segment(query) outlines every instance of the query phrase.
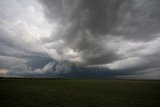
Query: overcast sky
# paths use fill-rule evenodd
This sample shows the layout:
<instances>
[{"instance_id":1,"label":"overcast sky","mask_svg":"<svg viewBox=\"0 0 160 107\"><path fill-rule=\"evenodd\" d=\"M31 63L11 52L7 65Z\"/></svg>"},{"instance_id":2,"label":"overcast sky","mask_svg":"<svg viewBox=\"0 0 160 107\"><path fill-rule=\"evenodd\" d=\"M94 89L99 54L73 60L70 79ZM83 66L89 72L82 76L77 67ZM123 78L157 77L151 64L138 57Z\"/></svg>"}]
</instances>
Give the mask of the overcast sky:
<instances>
[{"instance_id":1,"label":"overcast sky","mask_svg":"<svg viewBox=\"0 0 160 107\"><path fill-rule=\"evenodd\" d=\"M160 0L1 0L0 3L0 76L18 76L41 77L59 77L104 78L121 78L144 79L160 79L160 6Z\"/></svg>"}]
</instances>

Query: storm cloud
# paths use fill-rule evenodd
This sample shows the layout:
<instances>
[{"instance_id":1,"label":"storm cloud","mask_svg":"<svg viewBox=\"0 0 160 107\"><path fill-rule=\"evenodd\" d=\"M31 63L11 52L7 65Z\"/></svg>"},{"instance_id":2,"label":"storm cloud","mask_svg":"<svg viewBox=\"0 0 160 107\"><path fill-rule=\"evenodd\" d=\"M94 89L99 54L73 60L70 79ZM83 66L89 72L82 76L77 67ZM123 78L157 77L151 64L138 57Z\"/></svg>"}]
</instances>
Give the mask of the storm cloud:
<instances>
[{"instance_id":1,"label":"storm cloud","mask_svg":"<svg viewBox=\"0 0 160 107\"><path fill-rule=\"evenodd\" d=\"M96 77L127 78L132 78L159 79L160 75L159 71L160 67L160 31L160 7L159 9L160 1L158 0L37 0L19 1L3 0L0 4L0 56L0 75L10 75L39 76L46 77L50 76L57 77ZM18 65L14 65L16 61L19 61Z\"/></svg>"}]
</instances>

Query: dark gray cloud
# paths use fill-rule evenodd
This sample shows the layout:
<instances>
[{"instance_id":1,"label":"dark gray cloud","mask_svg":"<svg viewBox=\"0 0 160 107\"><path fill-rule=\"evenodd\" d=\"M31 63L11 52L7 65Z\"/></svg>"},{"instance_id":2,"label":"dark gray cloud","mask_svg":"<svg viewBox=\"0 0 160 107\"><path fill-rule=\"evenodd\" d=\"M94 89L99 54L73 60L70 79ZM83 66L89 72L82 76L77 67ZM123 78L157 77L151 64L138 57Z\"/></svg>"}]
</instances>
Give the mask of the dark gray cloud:
<instances>
[{"instance_id":1,"label":"dark gray cloud","mask_svg":"<svg viewBox=\"0 0 160 107\"><path fill-rule=\"evenodd\" d=\"M44 0L34 1L30 0L26 1L15 0L11 1L7 0L3 0L0 4L0 75L36 76L37 77L78 77L85 78L96 77L103 78L107 77L118 78L159 78L160 61L160 31L159 33L160 25L160 7L159 9L160 1L158 0Z\"/></svg>"},{"instance_id":2,"label":"dark gray cloud","mask_svg":"<svg viewBox=\"0 0 160 107\"><path fill-rule=\"evenodd\" d=\"M137 41L149 41L157 37L157 33L159 32L159 18L158 14L160 11L159 6L158 8L159 1L155 0L151 1L139 0L141 1L134 0L130 1L126 0L100 0L102 1L94 0L77 0L73 2L69 0L68 1L58 0L41 0L42 3L45 9L45 13L47 17L50 21L58 21L62 26L57 35L57 38L65 41L64 46L68 46L76 52L78 52L80 57L85 63L90 64L100 64L112 62L117 60L121 57L116 54L116 52L108 48L107 45L104 49L104 44L101 43L101 39L103 39L109 35L123 38L132 41L132 40ZM56 41L55 36L50 36L50 42ZM63 51L57 51L63 55ZM53 37L53 41L51 40Z\"/></svg>"},{"instance_id":3,"label":"dark gray cloud","mask_svg":"<svg viewBox=\"0 0 160 107\"><path fill-rule=\"evenodd\" d=\"M106 65L107 67L117 69L121 68L123 70L134 71L133 74L135 74L139 71L159 66L157 61L159 54L159 48L157 53L155 48L160 44L156 42L159 41L159 33L160 25L159 21L160 17L159 14L160 10L159 5L160 2L157 0L134 0L130 1L126 0L90 0L78 0L74 1L66 0L67 1L59 0L41 0L42 6L43 4L45 14L49 21L53 23L58 22L61 26L59 30L48 38L42 39L46 42L52 43L56 40L63 40L63 44L62 47L68 47L76 53L78 53L78 57L85 66L98 65ZM63 51L63 48L57 51L61 56L64 56L66 51Z\"/></svg>"},{"instance_id":4,"label":"dark gray cloud","mask_svg":"<svg viewBox=\"0 0 160 107\"><path fill-rule=\"evenodd\" d=\"M159 32L159 16L160 18L159 14L160 10L159 5L160 2L157 0L139 0L141 1L134 0L130 1L126 0L100 0L102 1L96 0L75 0L74 2L71 0L64 1L62 0L42 0L40 1L44 4L46 15L51 21L56 20L61 20L63 25L65 29L69 30L67 33L69 33L67 37L65 38L70 38L73 37L74 39L78 31L82 31L89 30L89 31L93 37L97 38L100 36L106 36L106 34L112 34L118 36L124 36L124 37L133 39L138 40L148 40L153 39L152 34L155 34ZM72 25L67 29L69 23L70 24ZM66 31L65 34L66 35Z\"/></svg>"},{"instance_id":5,"label":"dark gray cloud","mask_svg":"<svg viewBox=\"0 0 160 107\"><path fill-rule=\"evenodd\" d=\"M32 69L42 68L48 63L52 61L53 61L53 59L49 57L43 56L34 56L34 55L30 57L26 57L27 63L27 65L32 67Z\"/></svg>"},{"instance_id":6,"label":"dark gray cloud","mask_svg":"<svg viewBox=\"0 0 160 107\"><path fill-rule=\"evenodd\" d=\"M60 22L64 27L60 29L60 31L57 35L60 39L64 40L64 46L67 46L72 49L76 52L78 52L79 56L84 62L86 64L93 64L108 63L113 61L116 60L118 55L114 54L116 53L111 50L107 49L103 49L102 44L100 42L99 36L105 36L108 29L108 35L109 33L109 29L110 29L112 25L109 20L112 19L106 11L108 7L107 6L107 2L103 0L101 1L88 1L90 0L84 1L75 1L75 6L69 6L72 4L71 1L55 1L57 0L51 1L42 1L44 4L45 9L47 17L51 20L60 20ZM57 52L63 55L63 54L62 50L61 50ZM53 38L55 41L55 36ZM116 4L119 5L119 4L120 3ZM53 16L57 15L56 16L56 17ZM49 41L52 42L54 41Z\"/></svg>"}]
</instances>

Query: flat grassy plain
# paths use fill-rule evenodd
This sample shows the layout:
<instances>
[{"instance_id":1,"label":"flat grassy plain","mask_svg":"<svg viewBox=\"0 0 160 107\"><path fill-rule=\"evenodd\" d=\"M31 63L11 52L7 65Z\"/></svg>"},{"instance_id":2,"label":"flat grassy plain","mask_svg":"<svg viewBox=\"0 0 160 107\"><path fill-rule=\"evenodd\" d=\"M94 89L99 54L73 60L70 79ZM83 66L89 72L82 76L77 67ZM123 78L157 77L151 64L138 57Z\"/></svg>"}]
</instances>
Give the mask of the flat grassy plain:
<instances>
[{"instance_id":1,"label":"flat grassy plain","mask_svg":"<svg viewBox=\"0 0 160 107\"><path fill-rule=\"evenodd\" d=\"M75 79L60 79L56 80L52 79L41 79L31 80L33 79L26 80L28 79L16 80L12 79L10 80L0 80L0 107L160 107L160 81L146 80L89 80L83 79L85 80Z\"/></svg>"}]
</instances>

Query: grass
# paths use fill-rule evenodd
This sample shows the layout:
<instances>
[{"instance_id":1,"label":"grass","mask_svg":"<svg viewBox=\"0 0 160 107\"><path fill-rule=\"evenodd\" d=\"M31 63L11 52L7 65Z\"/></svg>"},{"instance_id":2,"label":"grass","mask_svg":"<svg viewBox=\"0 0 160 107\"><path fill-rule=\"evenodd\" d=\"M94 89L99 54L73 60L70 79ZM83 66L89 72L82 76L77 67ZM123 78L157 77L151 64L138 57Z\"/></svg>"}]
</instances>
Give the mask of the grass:
<instances>
[{"instance_id":1,"label":"grass","mask_svg":"<svg viewBox=\"0 0 160 107\"><path fill-rule=\"evenodd\" d=\"M34 106L41 107L156 107L160 106L160 81L151 81L119 80L87 80L61 79L57 80L47 79L37 79L35 80L0 80L0 107L36 107Z\"/></svg>"}]
</instances>

